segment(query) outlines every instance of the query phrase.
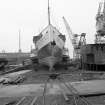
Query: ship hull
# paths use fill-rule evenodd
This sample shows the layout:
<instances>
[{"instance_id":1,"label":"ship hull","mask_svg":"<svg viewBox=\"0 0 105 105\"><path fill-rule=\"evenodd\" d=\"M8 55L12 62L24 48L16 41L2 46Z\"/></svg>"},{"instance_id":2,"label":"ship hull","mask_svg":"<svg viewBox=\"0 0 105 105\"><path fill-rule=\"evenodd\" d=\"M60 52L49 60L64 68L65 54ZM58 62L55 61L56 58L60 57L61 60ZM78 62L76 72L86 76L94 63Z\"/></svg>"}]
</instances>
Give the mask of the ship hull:
<instances>
[{"instance_id":1,"label":"ship hull","mask_svg":"<svg viewBox=\"0 0 105 105\"><path fill-rule=\"evenodd\" d=\"M64 47L65 43L65 35L62 35L55 27L54 28L51 24L47 26L38 36L34 36L33 41L35 43L37 52L38 59L39 63L45 65L49 66L50 70L53 70L54 65L62 60Z\"/></svg>"},{"instance_id":2,"label":"ship hull","mask_svg":"<svg viewBox=\"0 0 105 105\"><path fill-rule=\"evenodd\" d=\"M42 49L38 51L38 55L39 61L40 64L48 66L50 71L52 71L55 64L56 64L62 60L62 48L61 50L58 46L54 45L56 46L51 45L51 43L48 44L42 48Z\"/></svg>"}]
</instances>

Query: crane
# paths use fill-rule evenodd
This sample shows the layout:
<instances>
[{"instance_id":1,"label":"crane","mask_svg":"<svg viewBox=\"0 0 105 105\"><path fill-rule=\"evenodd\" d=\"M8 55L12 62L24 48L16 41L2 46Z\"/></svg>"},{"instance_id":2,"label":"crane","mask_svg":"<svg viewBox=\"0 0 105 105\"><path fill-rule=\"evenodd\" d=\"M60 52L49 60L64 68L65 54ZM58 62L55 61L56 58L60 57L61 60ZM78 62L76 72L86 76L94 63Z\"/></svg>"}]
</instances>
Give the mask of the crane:
<instances>
[{"instance_id":1,"label":"crane","mask_svg":"<svg viewBox=\"0 0 105 105\"><path fill-rule=\"evenodd\" d=\"M95 42L96 44L99 43L97 44L101 43L99 44L105 43L105 4L105 0L104 1L104 2L101 2L99 3L98 12L96 16L96 33L97 31L95 38Z\"/></svg>"},{"instance_id":2,"label":"crane","mask_svg":"<svg viewBox=\"0 0 105 105\"><path fill-rule=\"evenodd\" d=\"M80 48L81 46L86 44L85 34L86 35L85 33L80 34L82 35L74 34L73 33L68 23L65 18L64 16L63 19L66 29L68 33L69 37L74 49L73 54L73 58L75 59L79 59L80 57ZM78 38L80 35L80 39L78 42Z\"/></svg>"},{"instance_id":3,"label":"crane","mask_svg":"<svg viewBox=\"0 0 105 105\"><path fill-rule=\"evenodd\" d=\"M73 56L74 60L77 56L76 52L78 51L76 51L77 45L77 41L78 35L77 34L73 34L73 33L68 23L65 18L64 16L63 19L63 20L67 31L71 42L74 49L73 54Z\"/></svg>"},{"instance_id":4,"label":"crane","mask_svg":"<svg viewBox=\"0 0 105 105\"><path fill-rule=\"evenodd\" d=\"M77 39L78 35L77 34L73 34L73 33L68 23L65 18L66 17L63 17L64 23L67 31L70 39L74 48L76 47L77 43Z\"/></svg>"}]
</instances>

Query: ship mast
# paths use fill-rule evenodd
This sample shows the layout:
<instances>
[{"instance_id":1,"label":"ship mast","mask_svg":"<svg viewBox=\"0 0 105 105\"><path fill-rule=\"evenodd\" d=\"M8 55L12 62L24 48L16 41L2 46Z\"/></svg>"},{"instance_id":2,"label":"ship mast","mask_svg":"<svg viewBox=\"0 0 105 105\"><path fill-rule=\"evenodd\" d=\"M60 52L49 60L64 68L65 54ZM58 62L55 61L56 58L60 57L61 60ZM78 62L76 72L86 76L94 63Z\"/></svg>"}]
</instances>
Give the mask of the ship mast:
<instances>
[{"instance_id":1,"label":"ship mast","mask_svg":"<svg viewBox=\"0 0 105 105\"><path fill-rule=\"evenodd\" d=\"M50 11L49 4L49 0L48 1L48 23L50 26Z\"/></svg>"}]
</instances>

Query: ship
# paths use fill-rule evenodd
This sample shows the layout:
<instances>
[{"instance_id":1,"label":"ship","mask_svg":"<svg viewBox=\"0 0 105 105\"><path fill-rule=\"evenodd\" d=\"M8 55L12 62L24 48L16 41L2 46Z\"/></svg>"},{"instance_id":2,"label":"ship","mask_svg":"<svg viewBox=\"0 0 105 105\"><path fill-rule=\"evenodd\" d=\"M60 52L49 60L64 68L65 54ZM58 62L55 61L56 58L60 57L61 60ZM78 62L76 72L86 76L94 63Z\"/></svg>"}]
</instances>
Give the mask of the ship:
<instances>
[{"instance_id":1,"label":"ship","mask_svg":"<svg viewBox=\"0 0 105 105\"><path fill-rule=\"evenodd\" d=\"M33 42L35 45L37 53L38 61L40 64L48 66L50 71L54 70L54 65L57 64L57 63L62 61L63 57L63 52L65 44L66 39L65 36L66 35L62 35L64 34L60 33L58 29L51 24L50 17L49 2L49 0L48 1L48 23L47 27L44 28L41 33L36 36L33 37Z\"/></svg>"}]
</instances>

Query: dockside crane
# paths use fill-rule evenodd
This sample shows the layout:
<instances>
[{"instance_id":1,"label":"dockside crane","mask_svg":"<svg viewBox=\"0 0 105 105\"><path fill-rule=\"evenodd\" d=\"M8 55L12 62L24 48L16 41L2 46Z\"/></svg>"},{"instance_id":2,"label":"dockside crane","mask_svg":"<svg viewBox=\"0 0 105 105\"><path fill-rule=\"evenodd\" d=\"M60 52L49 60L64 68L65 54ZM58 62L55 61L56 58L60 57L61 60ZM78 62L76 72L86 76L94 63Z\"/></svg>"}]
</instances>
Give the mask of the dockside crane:
<instances>
[{"instance_id":1,"label":"dockside crane","mask_svg":"<svg viewBox=\"0 0 105 105\"><path fill-rule=\"evenodd\" d=\"M105 0L104 1L104 2L100 2L99 4L98 11L96 17L96 33L97 31L95 38L95 42L96 44L100 44L105 43L105 4Z\"/></svg>"},{"instance_id":2,"label":"dockside crane","mask_svg":"<svg viewBox=\"0 0 105 105\"><path fill-rule=\"evenodd\" d=\"M82 35L74 34L73 33L68 23L65 18L64 16L63 19L63 20L67 31L71 42L74 49L73 54L73 58L76 59L80 59L80 48L81 46L86 44L86 39L85 38L86 34L84 33L80 34ZM81 39L78 38L79 36L80 38Z\"/></svg>"},{"instance_id":3,"label":"dockside crane","mask_svg":"<svg viewBox=\"0 0 105 105\"><path fill-rule=\"evenodd\" d=\"M75 50L77 46L77 35L76 34L74 35L68 23L65 18L64 16L63 19L63 20L67 31L69 36L69 38L71 42L74 49L73 53L73 57L74 59L77 58L76 50ZM74 37L75 37L75 38L74 39Z\"/></svg>"}]
</instances>

